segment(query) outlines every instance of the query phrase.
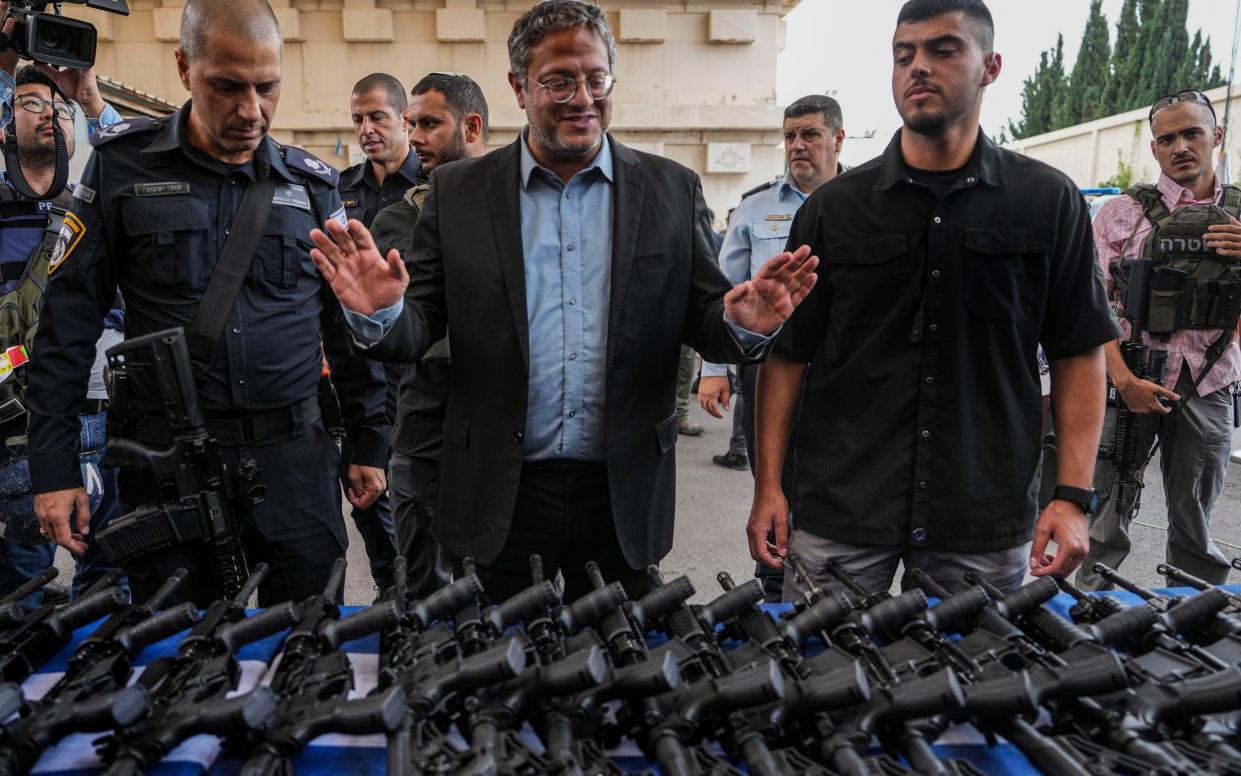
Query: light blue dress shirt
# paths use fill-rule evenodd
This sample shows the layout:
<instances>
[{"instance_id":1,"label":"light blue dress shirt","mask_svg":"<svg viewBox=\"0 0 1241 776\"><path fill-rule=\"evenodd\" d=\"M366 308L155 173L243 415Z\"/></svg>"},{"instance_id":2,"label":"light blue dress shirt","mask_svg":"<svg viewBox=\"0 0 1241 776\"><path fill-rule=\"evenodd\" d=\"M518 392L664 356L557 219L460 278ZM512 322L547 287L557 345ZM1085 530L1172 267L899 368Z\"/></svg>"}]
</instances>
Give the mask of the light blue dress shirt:
<instances>
[{"instance_id":1,"label":"light blue dress shirt","mask_svg":"<svg viewBox=\"0 0 1241 776\"><path fill-rule=\"evenodd\" d=\"M527 144L528 129L522 133L519 193L530 351L527 425L522 443L526 460L561 458L594 461L605 460L604 407L608 318L611 282L613 199L613 158L606 134L593 161L566 183L536 162Z\"/></svg>"},{"instance_id":2,"label":"light blue dress shirt","mask_svg":"<svg viewBox=\"0 0 1241 776\"><path fill-rule=\"evenodd\" d=\"M769 187L744 198L733 211L729 227L719 253L719 266L729 282L735 286L754 277L766 262L785 250L793 217L807 197L796 185L787 173L783 178L773 182ZM726 376L728 371L727 365L704 362L700 373L704 376Z\"/></svg>"},{"instance_id":3,"label":"light blue dress shirt","mask_svg":"<svg viewBox=\"0 0 1241 776\"><path fill-rule=\"evenodd\" d=\"M613 158L606 134L593 161L567 183L536 162L527 145L528 127L521 134L519 199L529 341L527 421L523 439L523 455L526 461L559 458L599 462L606 459L605 434L606 354L610 303L614 191ZM355 344L365 348L385 336L403 309L403 299L369 317L346 309L345 316L354 334ZM724 318L725 323L747 354L759 352L777 333L765 336L747 331Z\"/></svg>"}]
</instances>

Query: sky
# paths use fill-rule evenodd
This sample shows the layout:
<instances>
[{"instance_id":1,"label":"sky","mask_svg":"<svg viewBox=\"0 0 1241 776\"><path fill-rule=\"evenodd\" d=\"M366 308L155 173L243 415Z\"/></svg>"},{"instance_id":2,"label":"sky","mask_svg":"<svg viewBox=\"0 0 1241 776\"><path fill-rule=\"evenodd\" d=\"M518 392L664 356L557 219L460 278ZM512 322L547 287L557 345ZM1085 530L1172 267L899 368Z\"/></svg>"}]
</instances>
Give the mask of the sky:
<instances>
[{"instance_id":1,"label":"sky","mask_svg":"<svg viewBox=\"0 0 1241 776\"><path fill-rule=\"evenodd\" d=\"M891 37L902 0L803 0L787 17L785 49L778 58L777 99L782 106L806 94L826 91L840 101L848 138L843 149L842 161L853 166L880 154L901 122L891 97ZM1089 0L991 0L988 4L995 22L995 49L1003 56L1000 76L984 96L981 124L991 134L1019 117L1022 82L1038 66L1040 51L1054 47L1057 33L1064 33L1066 70L1072 70L1089 10ZM1237 3L1230 0L1190 0L1188 25L1190 39L1197 28L1211 39L1213 57L1227 76ZM1123 0L1104 0L1103 7L1113 42ZM872 130L876 133L871 141L856 137Z\"/></svg>"}]
</instances>

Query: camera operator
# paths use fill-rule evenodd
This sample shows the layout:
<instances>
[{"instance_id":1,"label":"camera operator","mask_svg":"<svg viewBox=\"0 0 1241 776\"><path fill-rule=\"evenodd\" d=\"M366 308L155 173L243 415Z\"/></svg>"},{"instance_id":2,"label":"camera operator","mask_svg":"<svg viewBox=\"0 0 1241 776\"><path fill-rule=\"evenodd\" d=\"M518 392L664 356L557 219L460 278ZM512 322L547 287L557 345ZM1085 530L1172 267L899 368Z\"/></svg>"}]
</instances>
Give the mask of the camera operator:
<instances>
[{"instance_id":1,"label":"camera operator","mask_svg":"<svg viewBox=\"0 0 1241 776\"><path fill-rule=\"evenodd\" d=\"M24 345L31 358L38 358L32 346L51 250L71 200L68 187L53 192L57 160L53 123L58 124L64 137L67 159L74 157L76 108L70 101L70 95L85 114L90 134L122 120L119 114L100 97L93 69L57 71L43 64L28 64L15 72L12 121L22 174L33 191L45 199L27 200L10 186L10 171L5 173L0 193L0 304L17 308L19 314L0 316L0 341L5 346ZM0 448L0 518L6 529L0 543L0 589L14 588L54 563L55 545L38 531L25 448L26 417L24 413L0 427L4 443ZM104 350L123 339L124 310L117 303L104 319L104 331L98 340L89 391L79 413L81 475L89 487L92 532L100 530L118 513L116 471L101 466L105 436L107 399L103 378ZM108 571L95 544L89 543L79 557L71 591L76 594ZM14 399L24 404L25 375L19 372L0 384L5 402ZM38 606L43 592L35 592L23 604ZM17 56L8 49L5 69Z\"/></svg>"}]
</instances>

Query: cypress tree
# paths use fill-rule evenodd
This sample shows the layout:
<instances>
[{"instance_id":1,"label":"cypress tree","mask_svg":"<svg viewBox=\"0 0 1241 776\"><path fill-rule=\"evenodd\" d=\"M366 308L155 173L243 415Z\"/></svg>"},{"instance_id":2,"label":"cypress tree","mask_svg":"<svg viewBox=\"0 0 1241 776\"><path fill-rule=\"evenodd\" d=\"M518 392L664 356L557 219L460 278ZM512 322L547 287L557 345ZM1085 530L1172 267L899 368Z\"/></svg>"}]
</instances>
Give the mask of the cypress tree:
<instances>
[{"instance_id":1,"label":"cypress tree","mask_svg":"<svg viewBox=\"0 0 1241 776\"><path fill-rule=\"evenodd\" d=\"M1129 63L1135 57L1140 58L1138 47L1139 22L1137 12L1138 0L1124 0L1120 17L1116 26L1117 34L1111 62L1111 72L1102 96L1104 115L1109 115L1123 110L1122 106L1127 98L1127 87L1122 80L1131 70Z\"/></svg>"},{"instance_id":2,"label":"cypress tree","mask_svg":"<svg viewBox=\"0 0 1241 776\"><path fill-rule=\"evenodd\" d=\"M1083 34L1081 44L1068 86L1067 96L1064 101L1066 125L1089 121L1107 114L1103 101L1110 74L1109 67L1111 52L1107 21L1101 10L1102 0L1092 0L1090 12Z\"/></svg>"},{"instance_id":3,"label":"cypress tree","mask_svg":"<svg viewBox=\"0 0 1241 776\"><path fill-rule=\"evenodd\" d=\"M1189 0L1124 0L1116 27L1116 44L1109 46L1108 23L1101 10L1102 0L1092 0L1080 47L1070 78L1066 76L1063 58L1063 36L1058 36L1056 46L1041 53L1037 70L1023 82L1020 121L1007 123L1010 137L1017 139L1145 106L1171 92L1191 88L1204 90L1225 84L1219 65L1213 62L1210 41L1197 29L1191 40L1187 26Z\"/></svg>"},{"instance_id":4,"label":"cypress tree","mask_svg":"<svg viewBox=\"0 0 1241 776\"><path fill-rule=\"evenodd\" d=\"M1170 31L1167 25L1169 3L1161 0L1143 0L1140 7L1141 15L1139 40L1140 56L1132 59L1133 71L1126 80L1130 87L1125 104L1132 107L1151 103L1163 94L1162 85L1171 78L1166 74L1165 60L1166 52L1165 43Z\"/></svg>"}]
</instances>

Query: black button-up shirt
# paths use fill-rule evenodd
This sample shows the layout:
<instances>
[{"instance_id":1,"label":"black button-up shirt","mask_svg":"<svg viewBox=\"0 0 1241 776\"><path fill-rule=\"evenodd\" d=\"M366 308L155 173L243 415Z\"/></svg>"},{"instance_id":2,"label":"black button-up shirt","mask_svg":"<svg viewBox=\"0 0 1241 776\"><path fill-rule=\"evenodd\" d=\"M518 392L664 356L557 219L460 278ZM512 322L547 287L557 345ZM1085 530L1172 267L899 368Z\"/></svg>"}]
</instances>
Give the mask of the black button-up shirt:
<instances>
[{"instance_id":1,"label":"black button-up shirt","mask_svg":"<svg viewBox=\"0 0 1241 776\"><path fill-rule=\"evenodd\" d=\"M1030 540L1036 512L1041 416L1037 349L1040 341L1051 360L1080 354L1119 336L1096 264L1085 200L1066 177L1042 163L998 148L980 133L975 153L940 200L903 162L899 131L883 155L828 182L809 198L795 217L788 246L808 244L821 259L819 283L782 330L776 349L786 359L809 364L798 429L795 507L799 527L837 541L862 544L916 545L956 552L1008 549Z\"/></svg>"},{"instance_id":2,"label":"black button-up shirt","mask_svg":"<svg viewBox=\"0 0 1241 776\"><path fill-rule=\"evenodd\" d=\"M381 186L376 179L371 163L366 161L348 168L341 174L339 188L341 199L349 218L359 220L369 228L379 211L399 201L408 190L417 184L420 164L416 154L410 149L405 160L397 171L386 175Z\"/></svg>"},{"instance_id":3,"label":"black button-up shirt","mask_svg":"<svg viewBox=\"0 0 1241 776\"><path fill-rule=\"evenodd\" d=\"M197 387L207 415L237 415L281 408L315 396L322 367L320 337L338 380L347 426L357 451L352 462L378 466L386 465L388 425L383 410L383 378L380 368L349 351L341 309L309 258L309 231L331 217L344 218L335 186L336 172L298 149L287 149L287 161L274 141L265 137L249 164L228 166L191 147L186 137L187 102L178 114L152 122L137 120L115 126L95 137L96 149L88 164L55 256L30 372L30 469L37 493L79 485L77 420L102 320L120 286L127 305L127 335L139 336L176 326L189 327L235 219L247 184L273 176L277 181L273 204L249 270L225 327L213 367ZM163 416L155 385L134 381L132 410Z\"/></svg>"}]
</instances>

